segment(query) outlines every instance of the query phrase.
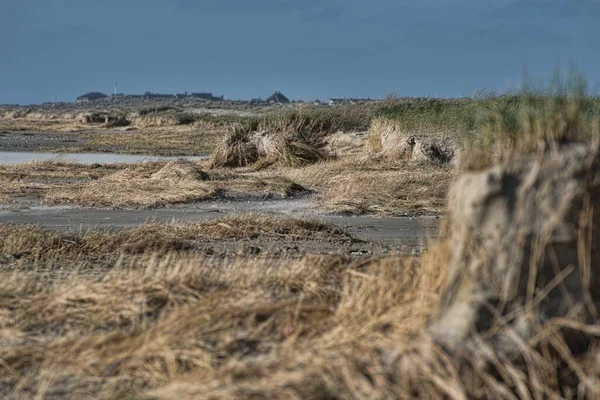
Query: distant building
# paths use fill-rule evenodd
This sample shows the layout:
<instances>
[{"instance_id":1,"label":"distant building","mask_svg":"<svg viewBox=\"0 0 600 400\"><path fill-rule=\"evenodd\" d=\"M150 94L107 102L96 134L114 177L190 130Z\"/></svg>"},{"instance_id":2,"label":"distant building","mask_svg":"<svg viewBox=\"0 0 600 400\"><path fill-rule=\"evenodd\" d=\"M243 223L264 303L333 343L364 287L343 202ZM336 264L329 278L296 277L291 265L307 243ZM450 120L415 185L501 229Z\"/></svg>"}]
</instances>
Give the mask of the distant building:
<instances>
[{"instance_id":1,"label":"distant building","mask_svg":"<svg viewBox=\"0 0 600 400\"><path fill-rule=\"evenodd\" d=\"M206 100L212 100L213 98L213 97L212 93L191 93L191 97Z\"/></svg>"},{"instance_id":2,"label":"distant building","mask_svg":"<svg viewBox=\"0 0 600 400\"><path fill-rule=\"evenodd\" d=\"M188 96L190 97L209 101L222 101L224 100L224 96L217 97L215 96L211 93L192 93Z\"/></svg>"},{"instance_id":3,"label":"distant building","mask_svg":"<svg viewBox=\"0 0 600 400\"><path fill-rule=\"evenodd\" d=\"M265 102L266 101L261 98L260 97L258 98L252 98L249 102L249 104L264 104Z\"/></svg>"},{"instance_id":4,"label":"distant building","mask_svg":"<svg viewBox=\"0 0 600 400\"><path fill-rule=\"evenodd\" d=\"M273 104L289 104L290 100L280 92L276 90L276 92L266 99L266 103Z\"/></svg>"},{"instance_id":5,"label":"distant building","mask_svg":"<svg viewBox=\"0 0 600 400\"><path fill-rule=\"evenodd\" d=\"M367 102L371 101L371 99L367 98L368 99L354 98L332 98L328 100L330 105L352 104Z\"/></svg>"},{"instance_id":6,"label":"distant building","mask_svg":"<svg viewBox=\"0 0 600 400\"><path fill-rule=\"evenodd\" d=\"M171 94L166 94L152 93L147 91L147 92L144 93L142 97L145 99L170 99L175 98L175 95Z\"/></svg>"},{"instance_id":7,"label":"distant building","mask_svg":"<svg viewBox=\"0 0 600 400\"><path fill-rule=\"evenodd\" d=\"M88 102L110 97L114 99L142 99L146 100L175 99L195 98L204 100L215 101L224 101L224 96L217 97L210 93L189 93L187 92L183 93L169 94L153 93L147 90L143 95L133 94L116 93L109 96L99 92L91 92L79 97L76 99L78 103L84 102Z\"/></svg>"},{"instance_id":8,"label":"distant building","mask_svg":"<svg viewBox=\"0 0 600 400\"><path fill-rule=\"evenodd\" d=\"M79 103L85 103L95 101L101 99L107 98L108 96L107 95L100 92L90 92L76 98L76 102Z\"/></svg>"}]
</instances>

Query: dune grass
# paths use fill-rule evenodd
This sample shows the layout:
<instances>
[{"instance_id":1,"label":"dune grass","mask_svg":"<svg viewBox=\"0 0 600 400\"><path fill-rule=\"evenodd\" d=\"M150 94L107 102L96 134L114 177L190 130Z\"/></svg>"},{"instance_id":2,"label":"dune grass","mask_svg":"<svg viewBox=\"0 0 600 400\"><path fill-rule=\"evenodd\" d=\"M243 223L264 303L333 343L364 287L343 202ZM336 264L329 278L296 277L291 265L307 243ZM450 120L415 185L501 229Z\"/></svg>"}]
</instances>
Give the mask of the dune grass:
<instances>
[{"instance_id":1,"label":"dune grass","mask_svg":"<svg viewBox=\"0 0 600 400\"><path fill-rule=\"evenodd\" d=\"M31 228L0 227L0 295L3 299L0 309L0 394L5 399L38 398L154 399L233 398L471 398L495 396L499 398L534 397L567 397L576 393L591 398L598 394L598 369L597 349L576 357L560 353L561 347L525 345L525 362L500 359L493 365L447 353L430 340L425 330L440 301L446 279L444 266L449 253L443 242L418 259L395 257L350 259L342 256L307 255L299 259L254 258L214 258L195 254L192 247L175 244L203 234L230 238L230 230L219 225L239 226L242 237L260 230L270 237L274 233L260 220L223 221L197 226L166 227L154 225L122 232L67 236ZM323 231L322 226L291 223L291 235L310 236ZM587 328L591 335L600 334L592 324ZM488 352L484 358L502 357Z\"/></svg>"},{"instance_id":2,"label":"dune grass","mask_svg":"<svg viewBox=\"0 0 600 400\"><path fill-rule=\"evenodd\" d=\"M385 216L398 215L430 215L443 213L448 188L455 174L452 166L425 163L412 163L400 160L394 161L374 159L354 156L326 161L300 168L288 168L282 170L282 175L315 192L314 200L327 211L351 214L373 214Z\"/></svg>"},{"instance_id":3,"label":"dune grass","mask_svg":"<svg viewBox=\"0 0 600 400\"><path fill-rule=\"evenodd\" d=\"M236 123L232 124L228 134L212 153L209 164L214 167L241 167L249 165L253 165L256 170L275 164L287 166L300 166L326 159L330 156L325 149L326 143L326 137L339 131L349 132L367 128L372 111L372 107L361 105L331 108L307 106L296 109L283 110L259 117L243 119Z\"/></svg>"},{"instance_id":4,"label":"dune grass","mask_svg":"<svg viewBox=\"0 0 600 400\"><path fill-rule=\"evenodd\" d=\"M308 193L306 189L293 182L281 177L265 177L235 174L225 172L213 171L209 174L203 171L198 164L182 161L163 163L145 163L129 165L119 171L81 185L71 185L65 188L53 188L45 192L43 200L47 204L69 204L93 207L130 208L150 208L182 203L188 203L214 199L223 195L242 197L248 196L277 197L286 198Z\"/></svg>"},{"instance_id":5,"label":"dune grass","mask_svg":"<svg viewBox=\"0 0 600 400\"><path fill-rule=\"evenodd\" d=\"M4 398L195 399L260 399L283 398L301 399L492 398L600 398L600 332L597 312L586 324L568 317L537 322L531 338L522 338L516 329L508 332L518 345L518 355L511 357L494 346L494 333L509 326L502 317L482 335L473 334L474 345L449 349L434 341L427 328L443 303L441 296L453 283L446 280L452 252L485 251L485 245L460 248L442 240L418 258L396 256L351 258L339 255L309 255L294 259L271 257L207 257L194 251L194 243L201 238L233 240L256 236L272 241L280 237L346 241L346 236L332 227L296 221L270 221L259 215L176 227L152 225L135 230L72 237L30 228L0 227L0 396ZM407 129L422 116L432 112L431 129L461 129L473 121L476 131L468 157L460 163L468 171L530 153L544 155L567 143L596 140L595 100L572 96L534 97L526 108L522 99L487 99L505 111L484 112L481 121L472 116L467 101L400 112ZM441 209L449 181L458 170L440 165L350 157L279 169L288 179L317 190L321 202L359 212L410 207L426 210ZM180 190L192 180L200 187L238 173L224 170L199 171L195 165L165 170L144 166L125 180L114 179L120 184L141 179L139 191L150 192L148 181L161 172L158 181ZM596 251L597 225L584 223L592 215L582 214L580 253L584 258ZM590 345L583 352L573 353L567 345L568 329L584 333ZM95 181L112 176L107 173Z\"/></svg>"},{"instance_id":6,"label":"dune grass","mask_svg":"<svg viewBox=\"0 0 600 400\"><path fill-rule=\"evenodd\" d=\"M338 256L307 256L297 260L278 261L274 259L219 259L193 256L174 241L165 241L169 237L195 237L199 231L212 236L231 237L231 230L218 224L235 225L231 219L194 227L184 225L180 231L154 226L111 234L98 233L76 237L43 232L34 228L17 229L4 226L0 241L1 293L4 300L0 309L2 321L0 394L5 398L40 397L48 399L70 397L93 398L143 397L148 390L160 388L191 373L204 375L196 384L204 385L231 368L247 370L235 380L250 378L261 359L289 363L290 348L295 347L299 362L318 349L333 355L342 348L351 349L356 341L377 337L380 333L397 331L390 310L395 299L409 298L417 293L409 289L417 278L406 271L400 258L387 260L384 267L375 261L352 263L349 259ZM288 235L325 239L339 234L320 224L297 223L291 220L274 222L285 229L289 227ZM383 304L373 287L360 284L373 279L391 289L390 279L401 274L406 278L404 289L398 284ZM256 233L256 228L271 238L274 233L260 220L237 221L243 236ZM403 323L404 328L417 329L425 320L411 311L413 326ZM84 268L84 260L93 260L94 268ZM336 333L343 325L346 329L343 335ZM408 262L406 268L416 271L415 266ZM220 383L214 390L227 390ZM275 354L287 354L282 360ZM176 392L160 395L172 397Z\"/></svg>"}]
</instances>

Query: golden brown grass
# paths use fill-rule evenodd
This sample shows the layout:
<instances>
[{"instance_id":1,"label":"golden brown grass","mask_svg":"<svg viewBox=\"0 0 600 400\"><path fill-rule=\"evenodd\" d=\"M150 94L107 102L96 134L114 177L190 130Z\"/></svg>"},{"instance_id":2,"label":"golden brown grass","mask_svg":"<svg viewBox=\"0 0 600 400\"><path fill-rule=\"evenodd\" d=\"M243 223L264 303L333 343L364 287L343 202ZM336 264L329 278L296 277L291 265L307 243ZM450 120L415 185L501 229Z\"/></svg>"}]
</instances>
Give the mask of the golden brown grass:
<instances>
[{"instance_id":1,"label":"golden brown grass","mask_svg":"<svg viewBox=\"0 0 600 400\"><path fill-rule=\"evenodd\" d=\"M130 244L138 239L157 244L165 239L150 226L146 231L103 234L74 238L27 228L20 232L4 227L5 234L12 230L13 235L1 235L0 250L4 257L0 263L5 269L0 286L2 328L0 352L1 366L0 394L5 398L39 397L44 398L114 398L120 395L142 395L149 389L158 388L192 373L202 375L196 384L205 385L233 367L241 372L232 383L252 377L263 362L289 363L292 348L302 361L318 350L331 352L352 348L354 342L370 339L394 331L401 325L412 330L424 323L424 316L411 312L413 325L398 322L392 313L393 303L417 295L410 288L417 276L402 269L402 259L391 259L381 264L375 261L352 262L340 256L309 256L282 264L278 260L252 259L221 260L170 252L174 249L152 245L138 248L140 256L116 257L117 254L131 254ZM324 234L323 226L293 223L289 235ZM273 235L265 220L241 223L245 230ZM73 256L79 252L108 265L104 268L82 268L83 259ZM231 230L216 223L200 228L217 236L230 237ZM402 275L406 285L390 284L391 280ZM409 262L405 267L416 272L416 265ZM236 221L224 219L223 224L232 225ZM28 248L33 254L20 254ZM431 302L426 296L419 301Z\"/></svg>"},{"instance_id":2,"label":"golden brown grass","mask_svg":"<svg viewBox=\"0 0 600 400\"><path fill-rule=\"evenodd\" d=\"M350 213L354 214L369 213L382 215L415 214L437 214L443 212L448 187L454 175L454 169L448 166L425 163L416 163L384 160L372 158L347 157L342 159L323 162L302 168L284 170L283 175L307 188L317 192L316 199L319 205L330 211Z\"/></svg>"},{"instance_id":3,"label":"golden brown grass","mask_svg":"<svg viewBox=\"0 0 600 400\"><path fill-rule=\"evenodd\" d=\"M100 148L109 148L116 152L134 154L145 154L167 156L178 156L201 155L210 153L225 134L225 128L208 124L197 123L192 125L176 126L162 126L142 127L131 130L116 132L94 132L81 135L91 149Z\"/></svg>"},{"instance_id":4,"label":"golden brown grass","mask_svg":"<svg viewBox=\"0 0 600 400\"><path fill-rule=\"evenodd\" d=\"M217 195L217 189L205 182L211 178L192 163L181 163L173 162L160 167L153 163L135 165L81 186L81 188L52 190L45 195L44 201L49 204L72 204L96 207L150 207L176 203L182 203L209 199Z\"/></svg>"},{"instance_id":5,"label":"golden brown grass","mask_svg":"<svg viewBox=\"0 0 600 400\"><path fill-rule=\"evenodd\" d=\"M208 174L200 169L199 165L189 162L171 162L167 163L144 163L132 165L118 172L80 186L53 190L46 193L44 200L47 204L72 204L93 207L154 207L180 203L186 203L212 199L223 193L242 196L252 195L269 196L276 195L284 197L294 196L303 193L305 189L290 181L282 178L266 178L214 172Z\"/></svg>"},{"instance_id":6,"label":"golden brown grass","mask_svg":"<svg viewBox=\"0 0 600 400\"><path fill-rule=\"evenodd\" d=\"M254 240L258 243L272 248L292 242L312 242L316 244L329 243L341 246L357 242L354 238L342 229L316 220L292 218L275 215L246 213L223 217L202 222L171 223L167 224L151 222L136 228L128 228L112 232L92 230L84 232L75 232L63 235L53 231L47 231L35 226L22 226L0 225L0 235L4 239L0 243L0 253L4 261L23 265L34 262L62 261L64 267L73 267L82 260L94 267L101 267L105 265L98 257L114 260L126 254L165 254L171 252L204 252L204 248L220 241L235 244L239 241ZM273 258L274 252L267 255Z\"/></svg>"},{"instance_id":7,"label":"golden brown grass","mask_svg":"<svg viewBox=\"0 0 600 400\"><path fill-rule=\"evenodd\" d=\"M1 227L0 244L0 298L0 395L7 399L32 398L159 399L304 398L523 398L568 397L577 393L591 399L597 394L598 354L596 349L577 357L555 352L560 347L539 348L525 343L523 363L499 359L491 366L444 352L424 333L429 318L437 307L444 284L448 250L442 243L419 259L397 257L350 259L340 256L308 255L296 260L260 258L217 259L196 255L188 250L150 245L140 247L133 254L128 246L137 241L164 242L166 233L175 231L154 225L135 231L74 237L45 232L32 228ZM215 224L201 227L215 236L229 237L229 229ZM580 381L574 371L585 371L589 381ZM252 232L257 227L242 223L243 231ZM596 326L587 327L591 335L600 335ZM16 255L24 249L33 250L31 254Z\"/></svg>"},{"instance_id":8,"label":"golden brown grass","mask_svg":"<svg viewBox=\"0 0 600 400\"><path fill-rule=\"evenodd\" d=\"M300 259L242 257L232 258L205 257L188 247L164 245L203 237L231 239L259 235L268 240L277 240L281 223L254 217L250 219L223 219L191 228L186 225L175 230L153 225L138 230L71 237L25 228L22 232L5 227L0 236L0 395L5 398L195 399L261 399L282 398L301 399L492 398L497 399L600 398L600 323L597 312L586 325L568 317L538 322L531 337L521 337L501 316L488 331L451 351L434 342L426 327L440 309L441 295L447 288L447 267L455 249L443 240L418 259L395 257L349 259L343 256L307 255ZM318 192L324 205L389 212L408 207L430 210L439 207L454 170L435 165L348 158L304 167L263 172L264 176L281 174ZM562 124L535 122L536 129L514 142L503 142L503 149L530 151L551 150L563 139L581 139L570 114L558 119ZM288 237L341 237L326 228L294 222L284 233ZM580 354L570 353L564 327L584 333L592 345ZM493 334L502 329L519 345L515 357L497 349ZM583 256L595 252L596 227L585 226L580 252ZM473 154L476 166L498 160ZM210 171L224 180L236 174ZM530 268L535 271L535 257Z\"/></svg>"},{"instance_id":9,"label":"golden brown grass","mask_svg":"<svg viewBox=\"0 0 600 400\"><path fill-rule=\"evenodd\" d=\"M206 222L199 225L201 230L192 232L193 235L217 239L237 239L250 238L273 239L281 238L301 240L329 241L350 240L352 237L339 228L316 221L293 218L279 218L262 214L242 214L244 215L229 216Z\"/></svg>"},{"instance_id":10,"label":"golden brown grass","mask_svg":"<svg viewBox=\"0 0 600 400\"><path fill-rule=\"evenodd\" d=\"M329 156L324 149L326 143L323 135L315 133L305 133L295 131L283 132L266 130L261 132L246 131L239 128L229 133L214 150L209 159L210 168L241 167L251 165L257 170L275 164L291 166L299 166L313 163L325 159Z\"/></svg>"},{"instance_id":11,"label":"golden brown grass","mask_svg":"<svg viewBox=\"0 0 600 400\"><path fill-rule=\"evenodd\" d=\"M48 190L81 185L94 180L99 179L123 168L123 165L84 165L67 162L57 161L47 161L43 162L37 162L8 166L0 165L0 196L4 198L4 201L23 196L32 197L39 197L44 195Z\"/></svg>"},{"instance_id":12,"label":"golden brown grass","mask_svg":"<svg viewBox=\"0 0 600 400\"><path fill-rule=\"evenodd\" d=\"M64 133L69 133L84 130L89 130L98 131L106 129L103 125L87 125L77 122L74 118L52 118L51 116L43 119L25 118L0 118L0 130L15 131L47 132Z\"/></svg>"},{"instance_id":13,"label":"golden brown grass","mask_svg":"<svg viewBox=\"0 0 600 400\"><path fill-rule=\"evenodd\" d=\"M52 119L50 115L44 115L38 119L34 118L0 118L0 131L27 131L41 133L57 133L70 136L80 144L76 147L65 147L58 144L54 147L38 147L34 151L57 152L101 152L108 151L117 153L141 154L167 156L181 156L202 155L210 153L225 134L227 130L222 126L202 120L190 125L139 125L114 128L103 123L99 124L86 124L77 120L77 114L69 114L59 115Z\"/></svg>"},{"instance_id":14,"label":"golden brown grass","mask_svg":"<svg viewBox=\"0 0 600 400\"><path fill-rule=\"evenodd\" d=\"M370 213L382 215L430 213L442 212L448 185L454 174L450 167L425 163L414 163L347 156L304 167L269 169L257 173L245 170L213 169L206 173L201 172L202 164L183 162L104 165L84 165L61 162L41 162L10 166L0 166L0 194L5 202L20 196L40 197L47 204L66 204L97 207L151 207L216 198L221 194L233 196L276 196L284 198L305 194L310 190L315 192L313 199L326 210L353 213Z\"/></svg>"},{"instance_id":15,"label":"golden brown grass","mask_svg":"<svg viewBox=\"0 0 600 400\"><path fill-rule=\"evenodd\" d=\"M273 196L288 197L306 193L305 189L285 178L277 176L236 173L225 170L214 170L208 175L200 169L199 165L189 162L147 162L135 164L120 164L108 165L102 164L88 165L65 162L47 161L0 167L0 201L7 202L19 197L41 198L47 204L67 204L97 207L152 207L184 202L198 201L213 198L221 193L234 196L253 196L266 197Z\"/></svg>"}]
</instances>

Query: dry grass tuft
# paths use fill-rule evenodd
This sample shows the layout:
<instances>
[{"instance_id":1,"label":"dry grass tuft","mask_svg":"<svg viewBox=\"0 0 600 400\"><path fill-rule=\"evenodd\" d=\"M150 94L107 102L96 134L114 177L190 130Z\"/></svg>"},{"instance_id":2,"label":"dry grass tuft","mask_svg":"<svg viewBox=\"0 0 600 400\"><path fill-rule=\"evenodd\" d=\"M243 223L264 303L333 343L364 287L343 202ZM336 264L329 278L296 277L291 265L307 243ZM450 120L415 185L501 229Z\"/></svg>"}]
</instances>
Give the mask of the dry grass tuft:
<instances>
[{"instance_id":1,"label":"dry grass tuft","mask_svg":"<svg viewBox=\"0 0 600 400\"><path fill-rule=\"evenodd\" d=\"M352 238L340 228L312 220L308 220L293 218L275 218L269 215L253 214L242 214L244 215L229 216L206 222L201 224L202 233L198 232L199 234L218 239L232 239L255 238L272 239L281 238L323 241L338 240L351 240Z\"/></svg>"},{"instance_id":2,"label":"dry grass tuft","mask_svg":"<svg viewBox=\"0 0 600 400\"><path fill-rule=\"evenodd\" d=\"M286 166L301 166L324 160L332 155L326 149L329 136L341 131L352 132L366 128L373 112L372 108L365 106L359 105L331 108L307 107L268 114L260 118L248 119L232 126L230 132L212 154L210 159L212 167L238 167L252 165L258 169L275 164L280 164Z\"/></svg>"},{"instance_id":3,"label":"dry grass tuft","mask_svg":"<svg viewBox=\"0 0 600 400\"><path fill-rule=\"evenodd\" d=\"M230 133L215 150L212 154L209 161L210 168L231 167L241 167L249 165L253 165L255 169L260 169L273 164L280 164L290 166L299 166L316 162L325 159L328 155L324 148L326 144L322 137L315 135L309 137L297 132L248 132L236 129Z\"/></svg>"}]
</instances>

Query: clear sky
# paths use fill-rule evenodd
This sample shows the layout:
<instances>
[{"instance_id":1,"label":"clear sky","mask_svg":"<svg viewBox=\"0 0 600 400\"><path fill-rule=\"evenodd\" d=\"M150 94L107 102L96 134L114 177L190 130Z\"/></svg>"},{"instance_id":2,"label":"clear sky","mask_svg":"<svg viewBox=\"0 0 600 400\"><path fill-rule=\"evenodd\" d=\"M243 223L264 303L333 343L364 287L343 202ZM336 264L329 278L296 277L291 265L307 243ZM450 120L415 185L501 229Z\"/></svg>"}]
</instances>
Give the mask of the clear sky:
<instances>
[{"instance_id":1,"label":"clear sky","mask_svg":"<svg viewBox=\"0 0 600 400\"><path fill-rule=\"evenodd\" d=\"M518 87L524 66L532 76L546 79L556 67L566 68L572 62L594 83L600 82L600 0L227 0L0 0L0 103L31 104L57 99L71 101L77 96L90 91L112 93L115 79L123 93L206 91L232 99L266 96L278 89L291 98L380 97L393 93L402 96L428 96L453 97L472 94L480 89L503 91Z\"/></svg>"}]
</instances>

